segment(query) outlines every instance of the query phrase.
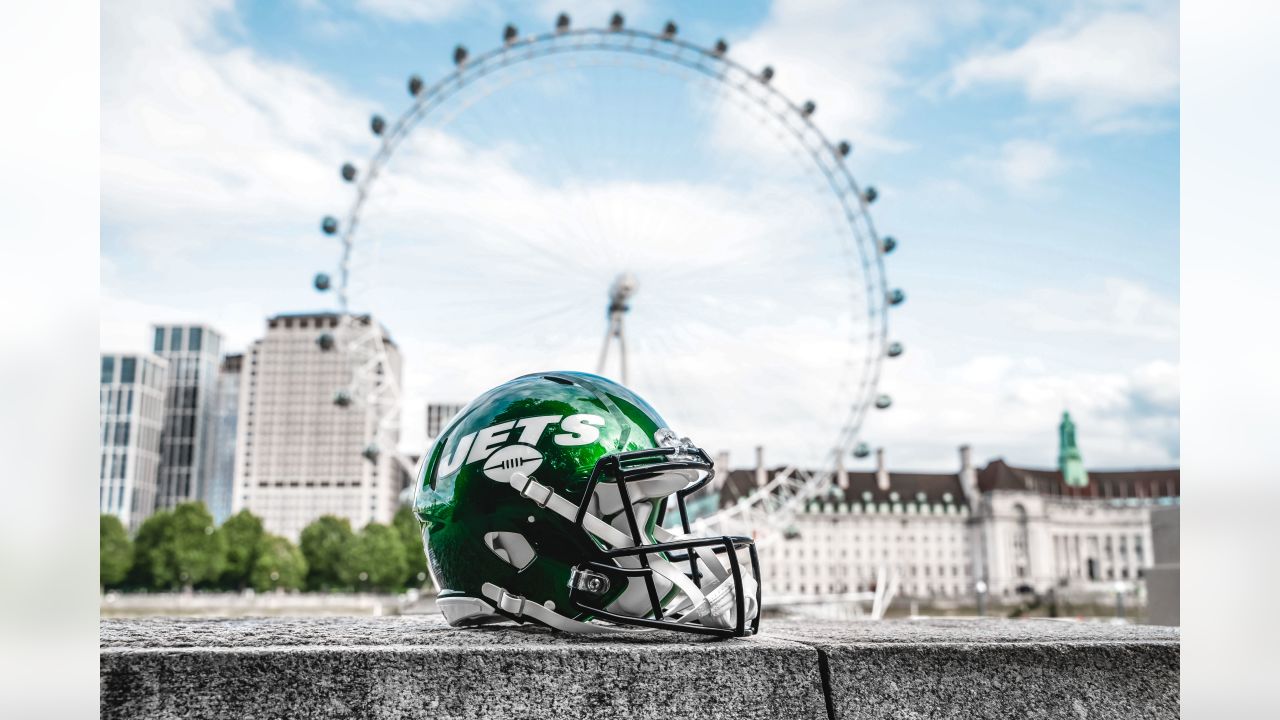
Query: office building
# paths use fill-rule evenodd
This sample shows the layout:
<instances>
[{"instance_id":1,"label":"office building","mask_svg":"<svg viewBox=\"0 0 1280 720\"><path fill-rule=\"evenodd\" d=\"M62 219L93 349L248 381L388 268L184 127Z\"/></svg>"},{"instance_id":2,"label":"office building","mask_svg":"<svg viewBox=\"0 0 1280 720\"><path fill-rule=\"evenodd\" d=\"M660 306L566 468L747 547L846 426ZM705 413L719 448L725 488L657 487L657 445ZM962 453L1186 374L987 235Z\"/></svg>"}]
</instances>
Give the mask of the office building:
<instances>
[{"instance_id":1,"label":"office building","mask_svg":"<svg viewBox=\"0 0 1280 720\"><path fill-rule=\"evenodd\" d=\"M462 404L450 403L430 403L426 407L427 417L426 432L428 441L434 441L447 426L450 421L466 406Z\"/></svg>"},{"instance_id":2,"label":"office building","mask_svg":"<svg viewBox=\"0 0 1280 720\"><path fill-rule=\"evenodd\" d=\"M217 332L205 325L153 325L153 352L169 361L168 385L166 390L165 417L160 446L161 459L156 503L158 508L169 508L183 502L207 500L207 484L212 468L212 445L216 407L217 378L222 338Z\"/></svg>"},{"instance_id":3,"label":"office building","mask_svg":"<svg viewBox=\"0 0 1280 720\"><path fill-rule=\"evenodd\" d=\"M223 358L219 367L216 386L214 424L211 445L212 460L209 480L206 484L205 501L217 525L223 522L231 515L233 489L240 389L242 374L243 354L229 354Z\"/></svg>"},{"instance_id":4,"label":"office building","mask_svg":"<svg viewBox=\"0 0 1280 720\"><path fill-rule=\"evenodd\" d=\"M156 502L160 439L164 417L165 390L167 383L167 360L146 354L101 354L100 412L100 512L115 515L132 531L153 512Z\"/></svg>"},{"instance_id":5,"label":"office building","mask_svg":"<svg viewBox=\"0 0 1280 720\"><path fill-rule=\"evenodd\" d=\"M233 512L245 507L263 519L267 531L297 540L303 527L323 514L345 517L357 529L372 521L390 522L403 481L391 452L367 453L372 423L367 408L356 398L336 404L335 393L350 386L356 359L332 338L339 329L340 316L332 313L283 314L268 319L265 336L251 345L243 360L234 481ZM399 352L384 328L380 328L390 367L382 369L398 380L401 372ZM386 447L393 448L398 438L384 438ZM366 315L357 322L372 323Z\"/></svg>"}]
</instances>

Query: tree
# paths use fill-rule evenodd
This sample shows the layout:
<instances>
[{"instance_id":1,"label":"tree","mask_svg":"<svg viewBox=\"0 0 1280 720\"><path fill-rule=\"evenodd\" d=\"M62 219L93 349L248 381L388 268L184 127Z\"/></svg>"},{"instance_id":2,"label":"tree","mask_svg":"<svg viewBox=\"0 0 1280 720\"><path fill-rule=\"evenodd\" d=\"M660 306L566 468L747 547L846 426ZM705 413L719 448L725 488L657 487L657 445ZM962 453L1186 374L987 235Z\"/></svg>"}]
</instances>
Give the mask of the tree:
<instances>
[{"instance_id":1,"label":"tree","mask_svg":"<svg viewBox=\"0 0 1280 720\"><path fill-rule=\"evenodd\" d=\"M326 514L311 523L300 534L300 548L308 568L306 584L307 588L313 590L326 590L339 589L345 586L339 571L343 556L355 543L355 536L347 519Z\"/></svg>"},{"instance_id":2,"label":"tree","mask_svg":"<svg viewBox=\"0 0 1280 720\"><path fill-rule=\"evenodd\" d=\"M406 576L404 584L409 587L422 587L428 580L428 572L420 523L409 506L401 506L397 511L392 522L392 526L397 532L405 549L406 561Z\"/></svg>"},{"instance_id":3,"label":"tree","mask_svg":"<svg viewBox=\"0 0 1280 720\"><path fill-rule=\"evenodd\" d=\"M405 549L398 532L389 526L370 522L360 533L348 552L344 553L340 567L340 574L345 584L361 590L369 589L387 591L400 589L407 572L407 563Z\"/></svg>"},{"instance_id":4,"label":"tree","mask_svg":"<svg viewBox=\"0 0 1280 720\"><path fill-rule=\"evenodd\" d=\"M251 584L250 577L260 553L266 536L261 520L247 510L243 510L224 522L219 531L224 536L226 543L226 566L221 578L221 585L229 589L243 589Z\"/></svg>"},{"instance_id":5,"label":"tree","mask_svg":"<svg viewBox=\"0 0 1280 720\"><path fill-rule=\"evenodd\" d=\"M257 590L265 591L281 588L293 590L301 589L305 583L307 575L307 563L302 551L285 538L272 535L264 535L259 541L259 548L255 555L248 582Z\"/></svg>"},{"instance_id":6,"label":"tree","mask_svg":"<svg viewBox=\"0 0 1280 720\"><path fill-rule=\"evenodd\" d=\"M123 582L133 564L133 550L127 532L117 516L103 513L100 517L100 585L103 589L116 586Z\"/></svg>"},{"instance_id":7,"label":"tree","mask_svg":"<svg viewBox=\"0 0 1280 720\"><path fill-rule=\"evenodd\" d=\"M155 589L170 589L189 588L199 583L216 580L224 570L226 551L225 538L214 528L213 519L201 502L179 504L171 511L159 511L143 522L135 542L135 566L140 584Z\"/></svg>"}]
</instances>

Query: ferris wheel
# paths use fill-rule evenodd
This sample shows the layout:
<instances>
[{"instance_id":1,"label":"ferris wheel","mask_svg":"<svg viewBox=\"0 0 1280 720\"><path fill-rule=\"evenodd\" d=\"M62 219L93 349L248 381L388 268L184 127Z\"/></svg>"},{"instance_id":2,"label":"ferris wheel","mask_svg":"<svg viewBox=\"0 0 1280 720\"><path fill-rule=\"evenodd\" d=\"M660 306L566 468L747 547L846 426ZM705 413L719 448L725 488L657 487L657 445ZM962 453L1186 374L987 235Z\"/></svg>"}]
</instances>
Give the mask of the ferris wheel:
<instances>
[{"instance_id":1,"label":"ferris wheel","mask_svg":"<svg viewBox=\"0 0 1280 720\"><path fill-rule=\"evenodd\" d=\"M697 523L703 530L741 528L747 522L783 527L789 515L831 486L848 456L863 458L871 452L859 433L869 411L889 408L892 399L878 390L884 358L901 356L904 346L888 337L888 311L906 297L886 282L885 259L898 243L877 233L868 211L878 192L855 181L849 169L850 142L833 142L815 125L816 103L791 101L774 86L774 68L749 69L730 57L724 39L706 47L681 39L673 21L656 33L627 27L620 13L601 28L575 28L563 13L547 32L525 36L508 24L496 48L473 56L463 45L453 49L451 70L433 82L409 78L410 106L391 121L375 113L369 126L379 145L362 167L347 161L339 172L356 194L344 216L324 216L321 231L339 241L337 273L317 273L313 286L336 294L340 325L317 342L349 353L353 369L349 385L335 390L334 403L365 416L367 459L387 452L410 474L414 469L399 446L405 397L460 400L516 374L545 369L581 369L615 377L634 388L702 446L744 453L765 442L786 461L767 483ZM384 326L410 338L421 369L402 383L390 366Z\"/></svg>"}]
</instances>

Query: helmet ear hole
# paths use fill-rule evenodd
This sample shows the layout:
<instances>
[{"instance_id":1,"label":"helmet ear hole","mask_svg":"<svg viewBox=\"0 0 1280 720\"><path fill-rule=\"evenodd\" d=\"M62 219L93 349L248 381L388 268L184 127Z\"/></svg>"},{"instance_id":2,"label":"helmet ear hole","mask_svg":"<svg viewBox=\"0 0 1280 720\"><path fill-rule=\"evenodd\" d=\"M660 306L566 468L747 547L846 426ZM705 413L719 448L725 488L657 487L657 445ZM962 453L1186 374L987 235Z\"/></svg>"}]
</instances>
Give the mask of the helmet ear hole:
<instances>
[{"instance_id":1,"label":"helmet ear hole","mask_svg":"<svg viewBox=\"0 0 1280 720\"><path fill-rule=\"evenodd\" d=\"M529 566L537 556L536 552L526 538L519 533L498 531L500 532L488 532L484 537L485 544L495 555L518 570L522 570Z\"/></svg>"}]
</instances>

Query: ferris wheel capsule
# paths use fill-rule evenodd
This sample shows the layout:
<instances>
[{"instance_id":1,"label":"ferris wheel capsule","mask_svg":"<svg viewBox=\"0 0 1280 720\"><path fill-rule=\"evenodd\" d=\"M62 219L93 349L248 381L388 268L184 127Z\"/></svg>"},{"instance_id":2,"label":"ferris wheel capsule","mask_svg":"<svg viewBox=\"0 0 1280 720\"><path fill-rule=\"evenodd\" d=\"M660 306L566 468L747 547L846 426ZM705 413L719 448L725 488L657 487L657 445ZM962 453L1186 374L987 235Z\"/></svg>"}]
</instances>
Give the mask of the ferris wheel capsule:
<instances>
[{"instance_id":1,"label":"ferris wheel capsule","mask_svg":"<svg viewBox=\"0 0 1280 720\"><path fill-rule=\"evenodd\" d=\"M571 21L568 14L562 12L557 17L555 25L555 30L559 35L569 31L571 26Z\"/></svg>"},{"instance_id":2,"label":"ferris wheel capsule","mask_svg":"<svg viewBox=\"0 0 1280 720\"><path fill-rule=\"evenodd\" d=\"M468 51L465 46L459 44L455 48L453 55L453 60L455 65L461 67L466 62L468 55Z\"/></svg>"},{"instance_id":3,"label":"ferris wheel capsule","mask_svg":"<svg viewBox=\"0 0 1280 720\"><path fill-rule=\"evenodd\" d=\"M340 407L347 407L351 405L352 401L351 395L349 391L345 389L340 389L334 393L333 400L332 399L334 405Z\"/></svg>"},{"instance_id":4,"label":"ferris wheel capsule","mask_svg":"<svg viewBox=\"0 0 1280 720\"><path fill-rule=\"evenodd\" d=\"M367 460L371 462L376 462L380 454L380 450L376 444L370 444L363 449L361 455Z\"/></svg>"},{"instance_id":5,"label":"ferris wheel capsule","mask_svg":"<svg viewBox=\"0 0 1280 720\"><path fill-rule=\"evenodd\" d=\"M518 29L512 24L507 24L504 29L502 38L505 45L509 46L516 42L518 38Z\"/></svg>"},{"instance_id":6,"label":"ferris wheel capsule","mask_svg":"<svg viewBox=\"0 0 1280 720\"><path fill-rule=\"evenodd\" d=\"M894 341L889 344L886 352L887 356L892 358L901 356L904 351L904 347L901 342Z\"/></svg>"},{"instance_id":7,"label":"ferris wheel capsule","mask_svg":"<svg viewBox=\"0 0 1280 720\"><path fill-rule=\"evenodd\" d=\"M625 22L624 17L620 12L615 12L610 19L609 27L610 31L616 32L622 30Z\"/></svg>"},{"instance_id":8,"label":"ferris wheel capsule","mask_svg":"<svg viewBox=\"0 0 1280 720\"><path fill-rule=\"evenodd\" d=\"M408 89L410 94L415 97L419 95L424 87L424 83L421 77L417 75L412 75L408 81Z\"/></svg>"},{"instance_id":9,"label":"ferris wheel capsule","mask_svg":"<svg viewBox=\"0 0 1280 720\"><path fill-rule=\"evenodd\" d=\"M313 284L316 290L323 292L329 290L331 285L331 280L329 275L325 273L317 273L313 280Z\"/></svg>"},{"instance_id":10,"label":"ferris wheel capsule","mask_svg":"<svg viewBox=\"0 0 1280 720\"><path fill-rule=\"evenodd\" d=\"M759 78L762 83L768 84L774 76L775 72L772 66L766 66L760 71Z\"/></svg>"},{"instance_id":11,"label":"ferris wheel capsule","mask_svg":"<svg viewBox=\"0 0 1280 720\"><path fill-rule=\"evenodd\" d=\"M868 457L871 452L869 446L865 443L859 443L852 452L853 457L861 459Z\"/></svg>"},{"instance_id":12,"label":"ferris wheel capsule","mask_svg":"<svg viewBox=\"0 0 1280 720\"><path fill-rule=\"evenodd\" d=\"M715 44L712 53L715 57L722 57L727 53L728 45L724 39L718 39Z\"/></svg>"},{"instance_id":13,"label":"ferris wheel capsule","mask_svg":"<svg viewBox=\"0 0 1280 720\"><path fill-rule=\"evenodd\" d=\"M875 405L877 409L886 409L890 407L892 403L892 400L890 396L886 394L881 394L876 398Z\"/></svg>"},{"instance_id":14,"label":"ferris wheel capsule","mask_svg":"<svg viewBox=\"0 0 1280 720\"><path fill-rule=\"evenodd\" d=\"M850 153L852 148L851 144L847 141L840 141L837 146L837 152L840 157L843 158L847 157Z\"/></svg>"},{"instance_id":15,"label":"ferris wheel capsule","mask_svg":"<svg viewBox=\"0 0 1280 720\"><path fill-rule=\"evenodd\" d=\"M336 233L339 227L338 220L332 216L325 216L322 220L321 226L322 230L325 234L332 235Z\"/></svg>"},{"instance_id":16,"label":"ferris wheel capsule","mask_svg":"<svg viewBox=\"0 0 1280 720\"><path fill-rule=\"evenodd\" d=\"M882 239L882 252L886 255L894 251L897 245L896 239L892 236L887 236Z\"/></svg>"},{"instance_id":17,"label":"ferris wheel capsule","mask_svg":"<svg viewBox=\"0 0 1280 720\"><path fill-rule=\"evenodd\" d=\"M868 186L863 192L863 199L868 204L874 203L878 196L878 192L874 186Z\"/></svg>"},{"instance_id":18,"label":"ferris wheel capsule","mask_svg":"<svg viewBox=\"0 0 1280 720\"><path fill-rule=\"evenodd\" d=\"M676 36L678 29L676 23L673 21L668 21L665 25L661 37L665 40L671 40Z\"/></svg>"},{"instance_id":19,"label":"ferris wheel capsule","mask_svg":"<svg viewBox=\"0 0 1280 720\"><path fill-rule=\"evenodd\" d=\"M345 163L341 168L341 176L345 181L350 182L354 181L357 176L357 169L352 163Z\"/></svg>"},{"instance_id":20,"label":"ferris wheel capsule","mask_svg":"<svg viewBox=\"0 0 1280 720\"><path fill-rule=\"evenodd\" d=\"M809 117L813 115L816 110L816 103L811 100L807 100L803 105L801 109L802 115L805 117Z\"/></svg>"},{"instance_id":21,"label":"ferris wheel capsule","mask_svg":"<svg viewBox=\"0 0 1280 720\"><path fill-rule=\"evenodd\" d=\"M905 292L899 288L895 288L887 294L887 299L890 305L898 305L905 301Z\"/></svg>"},{"instance_id":22,"label":"ferris wheel capsule","mask_svg":"<svg viewBox=\"0 0 1280 720\"><path fill-rule=\"evenodd\" d=\"M386 124L385 119L381 116L376 114L371 117L370 124L371 131L376 135L381 136L385 130Z\"/></svg>"},{"instance_id":23,"label":"ferris wheel capsule","mask_svg":"<svg viewBox=\"0 0 1280 720\"><path fill-rule=\"evenodd\" d=\"M328 333L324 333L319 336L316 341L319 348L323 351L329 351L335 346L335 339L333 335Z\"/></svg>"}]
</instances>

